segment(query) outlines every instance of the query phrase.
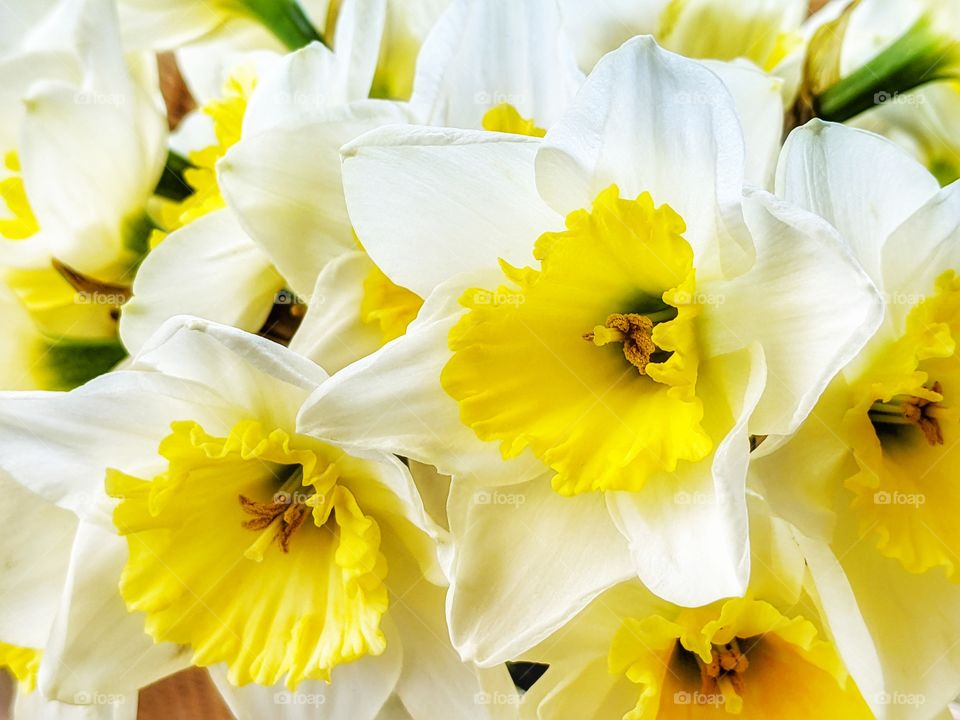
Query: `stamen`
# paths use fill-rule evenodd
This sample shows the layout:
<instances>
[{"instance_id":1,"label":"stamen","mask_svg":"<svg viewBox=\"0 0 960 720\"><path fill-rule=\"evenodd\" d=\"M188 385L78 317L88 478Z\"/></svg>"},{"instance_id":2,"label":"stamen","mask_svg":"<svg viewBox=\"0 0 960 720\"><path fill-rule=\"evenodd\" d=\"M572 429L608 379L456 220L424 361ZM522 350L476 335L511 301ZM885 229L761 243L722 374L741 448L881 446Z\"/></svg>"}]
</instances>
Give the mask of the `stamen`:
<instances>
[{"instance_id":1,"label":"stamen","mask_svg":"<svg viewBox=\"0 0 960 720\"><path fill-rule=\"evenodd\" d=\"M652 338L653 327L657 323L676 318L676 310L672 307L650 314L630 313L626 314L614 313L607 318L605 325L595 327L593 331L584 334L583 338L599 347L614 342L622 342L624 357L643 374L652 357L659 351Z\"/></svg>"},{"instance_id":2,"label":"stamen","mask_svg":"<svg viewBox=\"0 0 960 720\"><path fill-rule=\"evenodd\" d=\"M736 702L743 693L744 685L743 674L749 666L748 658L740 649L738 639L734 638L730 642L723 645L713 645L711 652L711 658L709 662L704 662L698 655L696 658L700 669L701 681L701 692L705 695L724 695L726 705ZM728 698L728 693L733 696Z\"/></svg>"},{"instance_id":3,"label":"stamen","mask_svg":"<svg viewBox=\"0 0 960 720\"><path fill-rule=\"evenodd\" d=\"M867 414L874 425L892 425L896 426L913 425L919 428L927 441L932 446L945 444L939 419L945 419L950 413L949 409L943 406L940 402L914 396L899 395L886 402L874 402ZM929 389L942 397L942 385L935 381Z\"/></svg>"},{"instance_id":4,"label":"stamen","mask_svg":"<svg viewBox=\"0 0 960 720\"><path fill-rule=\"evenodd\" d=\"M254 517L242 523L242 527L255 531L261 532L261 536L247 551L247 556L258 561L262 559L263 552L275 539L284 553L289 552L290 539L310 514L309 502L315 491L313 486L303 486L303 470L301 466L293 466L296 468L274 496L272 502L259 502L243 495L239 495L239 501L244 512Z\"/></svg>"}]
</instances>

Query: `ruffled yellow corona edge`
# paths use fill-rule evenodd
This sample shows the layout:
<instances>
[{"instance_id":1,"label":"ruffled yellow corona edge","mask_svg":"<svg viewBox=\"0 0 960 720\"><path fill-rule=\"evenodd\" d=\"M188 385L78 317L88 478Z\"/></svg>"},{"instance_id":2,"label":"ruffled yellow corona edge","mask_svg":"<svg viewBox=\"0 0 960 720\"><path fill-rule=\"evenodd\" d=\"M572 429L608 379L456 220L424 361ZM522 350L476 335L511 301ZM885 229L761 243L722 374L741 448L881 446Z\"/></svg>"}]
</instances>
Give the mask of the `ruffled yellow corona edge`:
<instances>
[{"instance_id":1,"label":"ruffled yellow corona edge","mask_svg":"<svg viewBox=\"0 0 960 720\"><path fill-rule=\"evenodd\" d=\"M157 641L191 646L196 666L226 662L232 683L272 685L284 679L291 688L304 679L328 679L334 666L384 652L387 643L380 626L388 605L386 560L380 550L380 528L374 519L364 514L347 483L357 480L357 464L338 450L277 429L268 431L255 421L238 423L227 437L212 437L194 422L178 422L160 445L160 455L168 461L168 471L148 481L110 470L106 483L108 494L121 500L114 512L114 524L128 540L130 554L119 588L129 610L146 613L146 631Z\"/></svg>"}]
</instances>

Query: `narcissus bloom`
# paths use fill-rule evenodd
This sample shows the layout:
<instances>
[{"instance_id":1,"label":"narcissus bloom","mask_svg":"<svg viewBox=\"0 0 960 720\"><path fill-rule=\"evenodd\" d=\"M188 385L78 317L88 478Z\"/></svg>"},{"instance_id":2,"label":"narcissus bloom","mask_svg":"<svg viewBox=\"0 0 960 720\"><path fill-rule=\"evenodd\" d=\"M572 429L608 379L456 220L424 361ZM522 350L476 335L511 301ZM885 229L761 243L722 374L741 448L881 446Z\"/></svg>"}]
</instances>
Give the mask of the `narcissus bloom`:
<instances>
[{"instance_id":1,"label":"narcissus bloom","mask_svg":"<svg viewBox=\"0 0 960 720\"><path fill-rule=\"evenodd\" d=\"M881 300L824 222L759 190L743 194L745 142L730 93L714 73L641 37L601 61L570 107L543 139L472 132L398 128L374 132L345 148L344 176L348 205L360 240L390 279L428 299L407 334L333 376L310 400L301 415L301 430L320 438L343 440L348 427L376 446L425 462L453 476L450 523L456 541L450 607L453 638L463 654L486 663L508 658L560 624L610 584L637 574L654 592L682 605L700 605L743 592L750 569L743 490L750 434L788 432L802 420L833 373L854 354L879 320ZM709 98L709 103L687 104L690 96Z\"/></svg>"},{"instance_id":2,"label":"narcissus bloom","mask_svg":"<svg viewBox=\"0 0 960 720\"><path fill-rule=\"evenodd\" d=\"M158 104L158 94L148 89L149 67L133 56L127 64L119 41L113 4L102 0L63 0L48 8L48 29L69 40L68 47L48 48L40 41L29 43L0 58L0 74L19 78L4 88L13 97L4 107L0 148L4 166L0 174L0 262L4 296L16 296L20 310L4 301L6 324L22 332L24 341L4 344L0 388L71 388L114 366L125 354L116 337L116 309L126 298L131 275L145 251L149 225L144 209L160 174L165 152L166 125ZM9 11L15 15L20 3L13 3Z\"/></svg>"},{"instance_id":3,"label":"narcissus bloom","mask_svg":"<svg viewBox=\"0 0 960 720\"><path fill-rule=\"evenodd\" d=\"M745 597L727 598L699 608L680 608L658 601L636 582L623 583L602 594L560 631L523 656L527 660L550 664L544 675L523 698L520 717L541 720L563 720L573 715L590 720L656 720L726 718L799 720L813 715L864 720L875 717L835 646L811 595L804 591L805 563L788 524L752 512L763 503L753 502L751 515L759 527L752 528L759 554L755 557L758 570ZM853 607L840 621L857 620Z\"/></svg>"},{"instance_id":4,"label":"narcissus bloom","mask_svg":"<svg viewBox=\"0 0 960 720\"><path fill-rule=\"evenodd\" d=\"M382 14L363 14L368 3L348 2L340 10L335 34L336 54L318 42L283 57L262 53L244 55L228 77L223 98L209 102L204 110L213 118L216 141L189 154L195 165L185 176L195 191L188 199L165 210L169 229L176 229L147 258L137 274L132 300L124 307L120 329L125 345L134 353L164 321L183 312L264 334L289 344L314 290L317 270L297 254L312 241L330 257L357 249L345 212L340 187L338 151L341 144L373 127L406 120L407 115L396 103L367 100L378 53L376 22L383 22ZM286 136L283 129L315 119L317 131L309 139L312 149L309 164L297 145L288 145L277 156L258 156L257 182L271 189L265 197L232 182L231 161L219 162L233 148L263 145L263 137ZM310 237L282 232L299 214L326 219L323 231L335 226L336 232ZM267 227L259 211L262 203L281 203L291 212ZM310 167L308 178L323 177L319 185L308 184L299 173L305 162ZM189 293L169 291L191 277ZM272 161L281 163L273 176L263 171ZM254 242L265 234L268 239L282 238L282 243ZM235 213L236 209L248 210L248 202L257 203L249 215ZM293 186L296 192L278 194L275 188ZM320 190L330 197L319 204L314 196ZM221 171L227 175L224 191L219 178Z\"/></svg>"},{"instance_id":5,"label":"narcissus bloom","mask_svg":"<svg viewBox=\"0 0 960 720\"><path fill-rule=\"evenodd\" d=\"M2 464L22 486L78 512L82 520L71 561L70 587L57 623L57 641L48 645L39 682L48 697L67 700L81 690L109 693L124 687L138 687L187 665L221 665L231 685L284 683L291 692L310 679L328 682L310 690L345 706L343 717L372 719L394 694L414 718L430 719L439 705L448 716L486 718L487 709L472 702L483 681L509 688L506 668L485 672L482 682L472 667L460 663L444 638L442 573L434 546L443 531L427 516L407 468L393 456L363 448L329 444L299 434L293 425L301 402L326 376L317 366L269 340L195 319L175 319L158 333L127 370L110 373L71 393L7 394L0 398ZM457 689L440 698L434 692L434 681ZM416 662L403 663L403 647L415 648Z\"/></svg>"},{"instance_id":6,"label":"narcissus bloom","mask_svg":"<svg viewBox=\"0 0 960 720\"><path fill-rule=\"evenodd\" d=\"M339 111L287 113L298 117L247 136L227 156L220 166L227 197L246 228L271 257L309 308L291 347L333 372L402 334L421 308L422 297L394 283L377 268L357 241L342 196L339 161L316 162L317 152L329 157L343 144L375 126L411 122L536 135L559 117L584 79L565 41L555 0L519 4L498 0L488 3L454 2L427 37L418 62L414 94L408 107L350 96ZM304 67L290 69L283 89L294 98L315 98L322 88Z\"/></svg>"},{"instance_id":7,"label":"narcissus bloom","mask_svg":"<svg viewBox=\"0 0 960 720\"><path fill-rule=\"evenodd\" d=\"M826 217L840 232L851 250L884 294L885 320L860 353L843 370L794 437L784 444L762 445L752 468L776 512L792 520L820 549L810 554L813 573L836 589L828 595L832 605L851 595L859 604L883 669L887 691L925 699L922 706L902 709L920 715L943 704L960 690L960 656L940 645L943 637L960 631L960 587L957 563L960 541L953 519L960 501L955 484L960 418L957 411L958 372L956 342L960 328L960 255L960 183L941 189L935 177L891 142L862 131L816 121L794 132L785 146L778 173L777 194ZM847 579L836 579L841 566ZM895 179L888 183L877 182L878 177Z\"/></svg>"}]
</instances>

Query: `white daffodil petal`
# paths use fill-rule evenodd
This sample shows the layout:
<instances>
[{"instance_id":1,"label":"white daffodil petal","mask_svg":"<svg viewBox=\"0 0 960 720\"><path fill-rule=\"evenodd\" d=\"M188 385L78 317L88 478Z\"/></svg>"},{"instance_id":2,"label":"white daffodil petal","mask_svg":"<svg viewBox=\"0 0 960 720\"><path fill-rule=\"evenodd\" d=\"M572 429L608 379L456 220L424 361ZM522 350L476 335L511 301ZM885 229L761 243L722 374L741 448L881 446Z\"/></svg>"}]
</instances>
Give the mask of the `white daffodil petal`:
<instances>
[{"instance_id":1,"label":"white daffodil petal","mask_svg":"<svg viewBox=\"0 0 960 720\"><path fill-rule=\"evenodd\" d=\"M0 394L0 464L17 482L60 506L75 511L82 517L109 524L109 506L103 487L108 464L132 472L156 473L155 461L158 439L168 434L171 422L187 418L221 423L229 408L221 398L197 383L150 373L121 371L105 375L70 393L14 392Z\"/></svg>"},{"instance_id":2,"label":"white daffodil petal","mask_svg":"<svg viewBox=\"0 0 960 720\"><path fill-rule=\"evenodd\" d=\"M24 647L39 648L46 643L63 587L70 556L70 550L77 524L75 516L26 490L0 471L0 494L4 498L0 510L0 567L4 568L0 576L0 642Z\"/></svg>"},{"instance_id":3,"label":"white daffodil petal","mask_svg":"<svg viewBox=\"0 0 960 720\"><path fill-rule=\"evenodd\" d=\"M608 660L611 639L622 626L624 618L651 615L675 611L675 607L655 597L639 581L633 580L615 586L598 597L559 631L546 639L522 658L550 665L544 675L523 696L519 715L525 720L565 720L572 716L589 720L605 720L623 716L636 705L637 695L636 686L624 677L612 674L609 669Z\"/></svg>"},{"instance_id":4,"label":"white daffodil petal","mask_svg":"<svg viewBox=\"0 0 960 720\"><path fill-rule=\"evenodd\" d=\"M336 30L333 40L337 63L337 84L342 103L368 98L376 69L386 21L388 0L343 0L339 7Z\"/></svg>"},{"instance_id":5,"label":"white daffodil petal","mask_svg":"<svg viewBox=\"0 0 960 720\"><path fill-rule=\"evenodd\" d=\"M584 3L580 0L560 0L565 27L576 50L580 67L588 73L601 57L635 36L653 34L658 30L663 11L670 0L647 0L640 2L633 0L606 0L600 4Z\"/></svg>"},{"instance_id":6,"label":"white daffodil petal","mask_svg":"<svg viewBox=\"0 0 960 720\"><path fill-rule=\"evenodd\" d=\"M495 267L499 258L518 264L528 263L534 241L544 232L561 228L562 220L542 203L535 188L533 159L539 145L538 139L485 132L427 128L391 127L367 134L344 148L343 178L348 207L360 240L376 264L393 281L425 298L436 285L461 272Z\"/></svg>"},{"instance_id":7,"label":"white daffodil petal","mask_svg":"<svg viewBox=\"0 0 960 720\"><path fill-rule=\"evenodd\" d=\"M243 118L242 137L251 136L281 125L309 119L325 110L328 106L346 102L335 85L336 57L330 49L315 41L307 46L280 58L272 55L270 64L263 62L257 63L257 85L250 97Z\"/></svg>"},{"instance_id":8,"label":"white daffodil petal","mask_svg":"<svg viewBox=\"0 0 960 720\"><path fill-rule=\"evenodd\" d=\"M877 552L872 537L864 537L850 522L841 526L832 546L846 574L864 620L877 648L883 672L885 699L900 699L887 705L887 720L914 720L929 716L933 709L942 707L960 693L960 647L954 639L960 635L960 587L937 572L930 571L920 574L907 574L897 560L884 557Z\"/></svg>"},{"instance_id":9,"label":"white daffodil petal","mask_svg":"<svg viewBox=\"0 0 960 720\"><path fill-rule=\"evenodd\" d=\"M133 96L94 93L86 99L83 91L61 84L42 83L37 85L26 101L27 112L23 122L20 152L24 183L34 212L48 233L56 256L79 271L96 274L113 263L124 253L126 243L135 243L133 222L156 185L162 166L157 158L144 158L141 132L123 106L137 102Z\"/></svg>"},{"instance_id":10,"label":"white daffodil petal","mask_svg":"<svg viewBox=\"0 0 960 720\"><path fill-rule=\"evenodd\" d=\"M168 319L177 315L190 314L256 333L263 325L284 282L264 252L241 229L230 210L222 210L202 217L168 236L163 243L148 255L138 271L133 286L133 298L123 306L120 325L121 338L129 352L136 353L156 330Z\"/></svg>"},{"instance_id":11,"label":"white daffodil petal","mask_svg":"<svg viewBox=\"0 0 960 720\"><path fill-rule=\"evenodd\" d=\"M450 519L455 551L448 607L453 642L463 657L486 667L517 657L563 625L605 589L635 574L626 543L611 521L603 495L596 493L564 497L552 490L549 473L522 484L497 489L456 481L452 485L451 506L462 505L463 511L451 512Z\"/></svg>"},{"instance_id":12,"label":"white daffodil petal","mask_svg":"<svg viewBox=\"0 0 960 720\"><path fill-rule=\"evenodd\" d=\"M643 583L656 595L678 605L692 607L708 604L720 598L738 596L745 591L750 573L750 558L747 513L744 491L749 454L747 422L759 399L766 379L766 370L762 350L756 344L739 352L711 360L709 371L717 388L728 388L740 395L729 399L737 423L718 446L712 460L679 467L676 473L654 478L638 493L612 492L607 494L608 504L617 525L628 539L637 574Z\"/></svg>"},{"instance_id":13,"label":"white daffodil petal","mask_svg":"<svg viewBox=\"0 0 960 720\"><path fill-rule=\"evenodd\" d=\"M779 155L783 130L783 80L761 71L746 61L725 62L717 61L702 61L705 65L718 75L732 95L743 130L746 153L745 182L772 190L777 160Z\"/></svg>"},{"instance_id":14,"label":"white daffodil petal","mask_svg":"<svg viewBox=\"0 0 960 720\"><path fill-rule=\"evenodd\" d=\"M159 2L155 0L127 0L119 3L120 20L124 35L124 42L132 48L171 49L196 39L212 31L222 23L224 18L207 3L182 0L175 2Z\"/></svg>"},{"instance_id":15,"label":"white daffodil petal","mask_svg":"<svg viewBox=\"0 0 960 720\"><path fill-rule=\"evenodd\" d=\"M752 453L749 482L759 489L776 514L797 527L808 537L827 542L832 535L835 520L834 510L837 493L845 493L842 481L856 474L857 470L848 444L841 436L843 419L852 402L847 387L840 379L827 388L814 409L795 434L781 442L769 437Z\"/></svg>"},{"instance_id":16,"label":"white daffodil petal","mask_svg":"<svg viewBox=\"0 0 960 720\"><path fill-rule=\"evenodd\" d=\"M338 372L320 386L304 405L298 420L299 431L344 446L362 444L366 447L399 454L436 467L444 474L494 484L521 482L540 474L545 467L529 452L505 463L496 444L481 442L471 430L460 422L458 404L441 388L439 375L450 354L447 348L447 335L463 311L455 300L463 286L453 281L450 288L441 287L427 300L418 317L403 336Z\"/></svg>"},{"instance_id":17,"label":"white daffodil petal","mask_svg":"<svg viewBox=\"0 0 960 720\"><path fill-rule=\"evenodd\" d=\"M716 301L705 324L705 342L711 354L722 354L756 341L763 346L769 377L765 392L749 424L752 434L791 434L809 413L829 382L859 351L880 325L884 306L878 292L830 226L820 218L785 203L763 191L749 191L744 200L744 215L757 244L756 262L751 271L732 281L702 287L708 300Z\"/></svg>"},{"instance_id":18,"label":"white daffodil petal","mask_svg":"<svg viewBox=\"0 0 960 720\"><path fill-rule=\"evenodd\" d=\"M667 203L683 217L687 228L685 235L698 257L715 250L716 239L725 234L724 225L736 226L744 174L744 143L732 96L717 76L703 65L660 49L649 36L632 39L598 63L564 117L549 130L537 158L537 183L541 194L561 214L589 206L600 192L616 182L622 196L632 198L648 190L656 204Z\"/></svg>"},{"instance_id":19,"label":"white daffodil petal","mask_svg":"<svg viewBox=\"0 0 960 720\"><path fill-rule=\"evenodd\" d=\"M489 108L505 103L513 105L523 118L532 118L539 127L548 127L562 114L584 79L565 37L556 0L531 0L521 3L504 0L476 3L466 0L455 0L428 36L419 55L412 104L419 123L438 126L479 129Z\"/></svg>"},{"instance_id":20,"label":"white daffodil petal","mask_svg":"<svg viewBox=\"0 0 960 720\"><path fill-rule=\"evenodd\" d=\"M120 697L102 696L97 704L89 704L79 705L59 702L45 699L39 692L17 694L12 714L10 720L136 720L138 712L138 700L136 694Z\"/></svg>"},{"instance_id":21,"label":"white daffodil petal","mask_svg":"<svg viewBox=\"0 0 960 720\"><path fill-rule=\"evenodd\" d=\"M351 363L376 351L382 344L382 333L378 323L364 323L361 316L361 307L364 291L364 282L375 266L364 252L357 251L344 254L327 264L320 273L305 316L289 346L292 350L314 361L332 375Z\"/></svg>"},{"instance_id":22,"label":"white daffodil petal","mask_svg":"<svg viewBox=\"0 0 960 720\"><path fill-rule=\"evenodd\" d=\"M960 180L941 190L893 232L883 247L883 273L888 295L887 305L900 330L904 328L907 315L917 302L934 288L936 278L947 268L960 268Z\"/></svg>"},{"instance_id":23,"label":"white daffodil petal","mask_svg":"<svg viewBox=\"0 0 960 720\"><path fill-rule=\"evenodd\" d=\"M814 120L790 134L784 146L777 172L776 191L778 196L824 218L836 227L868 274L882 290L881 249L886 238L909 217L939 191L939 183L925 168L894 144L876 135L836 124ZM896 182L877 182L877 177L896 178Z\"/></svg>"},{"instance_id":24,"label":"white daffodil petal","mask_svg":"<svg viewBox=\"0 0 960 720\"><path fill-rule=\"evenodd\" d=\"M277 343L233 328L190 317L178 317L170 320L154 335L134 361L134 368L154 370L187 383L196 382L222 394L244 418L256 417L275 428L288 428L299 407L310 392L326 379L326 373L318 366ZM222 419L235 422L239 418L232 414Z\"/></svg>"},{"instance_id":25,"label":"white daffodil petal","mask_svg":"<svg viewBox=\"0 0 960 720\"><path fill-rule=\"evenodd\" d=\"M87 523L81 523L74 545L62 603L48 643L45 647L39 680L40 689L48 697L69 703L89 704L101 695L135 696L138 689L189 666L190 650L171 643L157 643L144 632L144 615L129 612L119 592L119 581L128 554L126 541L115 534Z\"/></svg>"},{"instance_id":26,"label":"white daffodil petal","mask_svg":"<svg viewBox=\"0 0 960 720\"><path fill-rule=\"evenodd\" d=\"M486 720L497 717L496 708L483 701L495 693L497 698L508 697L511 692L516 699L516 693L504 664L487 670L479 670L470 663L462 662L451 645L445 614L444 589L422 582L398 598L391 608L391 615L403 640L405 654L412 659L405 662L396 692L412 716L418 720L430 720L436 717L447 717L468 720Z\"/></svg>"},{"instance_id":27,"label":"white daffodil petal","mask_svg":"<svg viewBox=\"0 0 960 720\"><path fill-rule=\"evenodd\" d=\"M400 105L381 101L367 101L330 110L310 122L293 122L243 139L229 151L218 167L220 182L225 196L247 233L260 244L295 292L304 297L310 296L322 266L339 254L356 248L352 226L344 203L339 150L342 145L365 132L381 125L406 121L406 114Z\"/></svg>"},{"instance_id":28,"label":"white daffodil petal","mask_svg":"<svg viewBox=\"0 0 960 720\"><path fill-rule=\"evenodd\" d=\"M879 656L852 589L842 567L827 544L813 540L797 532L795 536L801 548L811 574L817 598L838 650L861 693L879 719L883 720L887 714L887 704L881 702L884 691L884 679Z\"/></svg>"},{"instance_id":29,"label":"white daffodil petal","mask_svg":"<svg viewBox=\"0 0 960 720\"><path fill-rule=\"evenodd\" d=\"M303 681L293 691L282 685L267 687L254 684L237 687L228 680L226 667L219 665L210 669L211 677L237 720L340 720L346 718L353 720L375 720L393 692L400 676L404 653L402 641L392 623L384 623L388 646L381 656L368 656L333 669L330 682L316 681Z\"/></svg>"}]
</instances>

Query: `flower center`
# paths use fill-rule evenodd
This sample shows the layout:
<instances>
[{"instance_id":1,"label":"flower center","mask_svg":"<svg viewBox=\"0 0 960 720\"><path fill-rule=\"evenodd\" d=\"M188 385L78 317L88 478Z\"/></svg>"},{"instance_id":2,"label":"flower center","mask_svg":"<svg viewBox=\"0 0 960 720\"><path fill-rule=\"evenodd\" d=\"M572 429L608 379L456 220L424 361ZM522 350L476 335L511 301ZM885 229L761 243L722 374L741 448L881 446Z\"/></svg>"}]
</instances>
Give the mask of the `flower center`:
<instances>
[{"instance_id":1,"label":"flower center","mask_svg":"<svg viewBox=\"0 0 960 720\"><path fill-rule=\"evenodd\" d=\"M118 531L128 539L129 556L119 587L129 610L146 613L146 631L158 642L171 642L192 647L194 665L228 664L231 682L241 685L251 681L270 686L284 679L291 688L304 679L328 679L336 666L383 652L387 644L380 623L389 605L379 523L361 508L362 498L378 497L373 466L334 448L278 429L269 431L254 421L242 421L225 437L214 437L192 422L173 423L173 432L160 443L160 455L169 462L166 471L149 481L110 470L107 479L107 493L121 499L112 516Z\"/></svg>"},{"instance_id":2,"label":"flower center","mask_svg":"<svg viewBox=\"0 0 960 720\"><path fill-rule=\"evenodd\" d=\"M303 485L303 469L299 466L292 466L293 470L290 477L269 502L258 501L242 494L238 495L242 510L253 518L243 522L242 526L249 530L261 532L260 539L255 545L258 555L262 558L262 545L271 543L276 540L283 553L290 553L290 538L303 524L310 512L308 503L316 494L315 489L311 486L298 491Z\"/></svg>"},{"instance_id":3,"label":"flower center","mask_svg":"<svg viewBox=\"0 0 960 720\"><path fill-rule=\"evenodd\" d=\"M604 325L595 327L593 331L584 334L583 338L599 347L616 342L622 343L625 358L643 374L649 362L662 362L670 357L671 351L660 350L654 342L652 335L655 324L672 320L677 317L677 309L667 308L658 312L647 314L632 313L624 314L616 313L609 316ZM658 353L660 358L654 359Z\"/></svg>"},{"instance_id":4,"label":"flower center","mask_svg":"<svg viewBox=\"0 0 960 720\"><path fill-rule=\"evenodd\" d=\"M540 268L518 268L501 261L501 268L509 284L490 289L469 289L459 301L469 310L449 333L448 342L453 355L441 373L441 385L460 404L460 418L483 440L499 440L504 457L511 458L528 447L556 473L552 487L564 496L598 490L639 490L651 475L661 471L674 472L679 461L700 462L710 451L713 443L701 424L705 408L696 391L700 354L694 254L684 237L685 223L668 205L657 207L647 192L633 199L620 198L616 185L599 194L590 210L575 211L566 218L567 230L542 234L533 247Z\"/></svg>"},{"instance_id":5,"label":"flower center","mask_svg":"<svg viewBox=\"0 0 960 720\"><path fill-rule=\"evenodd\" d=\"M908 395L897 395L888 402L875 402L870 408L868 415L875 428L880 433L884 426L916 426L931 446L944 444L943 432L938 418L945 418L949 411L938 402L926 398ZM934 393L942 396L942 385L938 382L934 382L930 389Z\"/></svg>"},{"instance_id":6,"label":"flower center","mask_svg":"<svg viewBox=\"0 0 960 720\"><path fill-rule=\"evenodd\" d=\"M735 598L701 608L680 611L670 617L655 615L626 619L610 645L607 668L615 675L622 675L639 687L636 706L622 720L640 720L644 718L720 718L727 714L755 718L808 717L797 705L799 698L816 697L817 708L830 707L829 717L862 720L873 717L831 643L818 637L817 627L801 616L787 616L768 602L746 598ZM751 672L751 681L746 683L746 672Z\"/></svg>"},{"instance_id":7,"label":"flower center","mask_svg":"<svg viewBox=\"0 0 960 720\"><path fill-rule=\"evenodd\" d=\"M740 638L734 638L729 642L721 645L713 644L711 651L711 658L708 663L695 654L700 671L701 683L701 692L705 695L742 696L744 689L744 673L750 665L746 653L740 650Z\"/></svg>"}]
</instances>

